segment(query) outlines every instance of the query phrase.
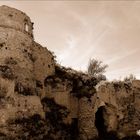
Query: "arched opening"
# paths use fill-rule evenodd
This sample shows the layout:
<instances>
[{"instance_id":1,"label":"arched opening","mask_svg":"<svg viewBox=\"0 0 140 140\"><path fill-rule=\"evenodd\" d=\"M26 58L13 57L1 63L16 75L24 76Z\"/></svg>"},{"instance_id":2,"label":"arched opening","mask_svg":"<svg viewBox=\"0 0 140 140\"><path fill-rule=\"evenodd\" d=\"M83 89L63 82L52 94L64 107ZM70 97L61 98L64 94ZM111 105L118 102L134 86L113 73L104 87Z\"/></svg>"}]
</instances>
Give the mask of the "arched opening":
<instances>
[{"instance_id":1,"label":"arched opening","mask_svg":"<svg viewBox=\"0 0 140 140\"><path fill-rule=\"evenodd\" d=\"M98 134L99 138L103 139L104 138L105 138L107 133L107 129L105 125L104 115L103 114L105 110L105 108L106 107L102 106L99 108L98 109L95 115L95 125L98 131Z\"/></svg>"},{"instance_id":2,"label":"arched opening","mask_svg":"<svg viewBox=\"0 0 140 140\"><path fill-rule=\"evenodd\" d=\"M101 106L100 109L99 107L95 115L95 125L97 129L98 133L98 136L99 140L118 140L116 133L117 132L112 131L108 132L107 129L108 126L105 125L105 121L106 121L104 117L106 112L105 106Z\"/></svg>"}]
</instances>

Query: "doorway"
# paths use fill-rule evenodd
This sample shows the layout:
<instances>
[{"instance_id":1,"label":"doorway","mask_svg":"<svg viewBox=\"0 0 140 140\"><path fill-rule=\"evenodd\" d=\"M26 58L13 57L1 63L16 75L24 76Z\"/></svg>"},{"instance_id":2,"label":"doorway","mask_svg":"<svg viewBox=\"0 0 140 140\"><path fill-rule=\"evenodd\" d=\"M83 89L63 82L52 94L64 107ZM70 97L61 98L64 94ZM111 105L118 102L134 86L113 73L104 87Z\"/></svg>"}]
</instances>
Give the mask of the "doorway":
<instances>
[{"instance_id":1,"label":"doorway","mask_svg":"<svg viewBox=\"0 0 140 140\"><path fill-rule=\"evenodd\" d=\"M79 131L78 130L78 119L76 118L72 118L72 123L70 128L70 132L71 138L69 139L74 140L78 140Z\"/></svg>"},{"instance_id":2,"label":"doorway","mask_svg":"<svg viewBox=\"0 0 140 140\"><path fill-rule=\"evenodd\" d=\"M107 133L107 127L105 125L105 121L103 116L105 115L103 115L105 111L105 107L103 106L102 106L99 108L98 109L95 115L95 125L98 131L98 137L101 139L105 138Z\"/></svg>"},{"instance_id":3,"label":"doorway","mask_svg":"<svg viewBox=\"0 0 140 140\"><path fill-rule=\"evenodd\" d=\"M98 133L98 136L99 140L118 140L116 133L116 132L111 131L109 132L107 131L107 127L109 127L105 125L105 120L104 116L106 112L106 110L105 106L100 106L102 107L99 107L95 115L95 125L97 129Z\"/></svg>"}]
</instances>

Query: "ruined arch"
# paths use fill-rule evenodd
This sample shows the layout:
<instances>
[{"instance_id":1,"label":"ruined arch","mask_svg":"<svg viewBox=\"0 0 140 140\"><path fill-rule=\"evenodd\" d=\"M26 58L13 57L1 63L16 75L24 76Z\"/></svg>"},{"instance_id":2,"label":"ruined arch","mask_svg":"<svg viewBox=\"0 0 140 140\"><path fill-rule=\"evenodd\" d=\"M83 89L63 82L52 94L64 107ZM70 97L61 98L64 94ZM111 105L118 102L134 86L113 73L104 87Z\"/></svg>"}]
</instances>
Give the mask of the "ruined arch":
<instances>
[{"instance_id":1,"label":"ruined arch","mask_svg":"<svg viewBox=\"0 0 140 140\"><path fill-rule=\"evenodd\" d=\"M114 116L116 116L115 107L110 104L105 103L104 105L99 106L95 114L95 126L97 130L99 139L104 140L118 140L116 133L117 123L116 117ZM116 122L116 124L113 123Z\"/></svg>"}]
</instances>

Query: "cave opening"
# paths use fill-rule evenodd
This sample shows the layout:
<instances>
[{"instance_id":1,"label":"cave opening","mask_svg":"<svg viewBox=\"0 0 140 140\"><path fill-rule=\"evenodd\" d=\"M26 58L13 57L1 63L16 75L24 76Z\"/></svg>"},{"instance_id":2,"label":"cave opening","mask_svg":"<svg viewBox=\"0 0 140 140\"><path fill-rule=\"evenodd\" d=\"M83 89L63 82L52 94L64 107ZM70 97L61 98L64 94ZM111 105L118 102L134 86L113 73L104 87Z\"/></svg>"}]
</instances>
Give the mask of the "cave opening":
<instances>
[{"instance_id":1,"label":"cave opening","mask_svg":"<svg viewBox=\"0 0 140 140\"><path fill-rule=\"evenodd\" d=\"M95 125L97 129L98 133L98 137L103 140L106 136L107 132L107 127L105 125L105 121L103 116L105 116L103 114L105 110L105 108L106 107L102 106L99 108L98 109L95 115Z\"/></svg>"}]
</instances>

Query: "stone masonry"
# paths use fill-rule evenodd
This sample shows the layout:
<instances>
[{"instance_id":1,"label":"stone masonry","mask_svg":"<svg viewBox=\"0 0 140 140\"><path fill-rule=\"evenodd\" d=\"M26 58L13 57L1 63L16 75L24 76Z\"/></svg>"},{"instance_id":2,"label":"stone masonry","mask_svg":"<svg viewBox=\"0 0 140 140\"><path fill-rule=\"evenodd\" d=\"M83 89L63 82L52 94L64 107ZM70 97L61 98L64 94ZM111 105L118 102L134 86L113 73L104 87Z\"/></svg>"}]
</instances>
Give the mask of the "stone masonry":
<instances>
[{"instance_id":1,"label":"stone masonry","mask_svg":"<svg viewBox=\"0 0 140 140\"><path fill-rule=\"evenodd\" d=\"M140 138L137 133L140 129L140 81L136 80L128 82L124 82L120 81L116 82L100 82L95 78L81 72L78 72L69 68L66 68L57 64L52 53L47 49L34 41L33 32L33 24L28 16L24 13L16 9L5 6L0 6L0 140L69 140L118 140L120 139L125 140L139 140Z\"/></svg>"}]
</instances>

